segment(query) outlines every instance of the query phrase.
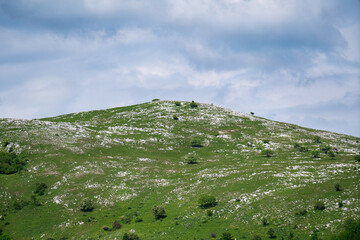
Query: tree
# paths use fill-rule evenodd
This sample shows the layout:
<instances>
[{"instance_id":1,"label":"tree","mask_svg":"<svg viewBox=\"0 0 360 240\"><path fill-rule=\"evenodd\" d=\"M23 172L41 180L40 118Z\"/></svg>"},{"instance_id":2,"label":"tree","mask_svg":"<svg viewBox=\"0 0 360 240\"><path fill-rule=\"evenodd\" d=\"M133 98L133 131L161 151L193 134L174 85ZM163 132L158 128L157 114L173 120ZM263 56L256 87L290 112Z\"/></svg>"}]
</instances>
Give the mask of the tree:
<instances>
[{"instance_id":1,"label":"tree","mask_svg":"<svg viewBox=\"0 0 360 240\"><path fill-rule=\"evenodd\" d=\"M193 156L190 156L186 158L186 162L189 164L197 164L197 158Z\"/></svg>"},{"instance_id":2,"label":"tree","mask_svg":"<svg viewBox=\"0 0 360 240\"><path fill-rule=\"evenodd\" d=\"M88 212L93 211L94 207L94 205L92 201L93 200L88 199L84 199L81 204L80 209L80 210L84 212Z\"/></svg>"},{"instance_id":3,"label":"tree","mask_svg":"<svg viewBox=\"0 0 360 240\"><path fill-rule=\"evenodd\" d=\"M195 137L191 139L190 143L192 147L203 147L202 139L199 137Z\"/></svg>"},{"instance_id":4,"label":"tree","mask_svg":"<svg viewBox=\"0 0 360 240\"><path fill-rule=\"evenodd\" d=\"M157 220L162 219L167 217L164 207L160 206L154 206L152 210L154 215L156 221Z\"/></svg>"},{"instance_id":5,"label":"tree","mask_svg":"<svg viewBox=\"0 0 360 240\"><path fill-rule=\"evenodd\" d=\"M173 120L178 120L179 118L175 115L173 115Z\"/></svg>"},{"instance_id":6,"label":"tree","mask_svg":"<svg viewBox=\"0 0 360 240\"><path fill-rule=\"evenodd\" d=\"M190 107L193 108L197 108L198 106L198 104L193 101L190 103Z\"/></svg>"},{"instance_id":7,"label":"tree","mask_svg":"<svg viewBox=\"0 0 360 240\"><path fill-rule=\"evenodd\" d=\"M339 183L335 183L335 186L334 184L335 191L341 191L341 188Z\"/></svg>"},{"instance_id":8,"label":"tree","mask_svg":"<svg viewBox=\"0 0 360 240\"><path fill-rule=\"evenodd\" d=\"M273 156L274 152L270 149L265 149L260 152L267 157L269 157Z\"/></svg>"},{"instance_id":9,"label":"tree","mask_svg":"<svg viewBox=\"0 0 360 240\"><path fill-rule=\"evenodd\" d=\"M140 240L140 239L136 233L125 233L123 237L123 240Z\"/></svg>"},{"instance_id":10,"label":"tree","mask_svg":"<svg viewBox=\"0 0 360 240\"><path fill-rule=\"evenodd\" d=\"M177 101L175 103L176 106L181 106L181 102Z\"/></svg>"},{"instance_id":11,"label":"tree","mask_svg":"<svg viewBox=\"0 0 360 240\"><path fill-rule=\"evenodd\" d=\"M217 205L216 198L214 196L208 195L202 195L198 200L199 206L204 209L216 206Z\"/></svg>"},{"instance_id":12,"label":"tree","mask_svg":"<svg viewBox=\"0 0 360 240\"><path fill-rule=\"evenodd\" d=\"M233 236L230 234L232 233L226 232L225 233L224 232L220 238L220 240L234 240Z\"/></svg>"}]
</instances>

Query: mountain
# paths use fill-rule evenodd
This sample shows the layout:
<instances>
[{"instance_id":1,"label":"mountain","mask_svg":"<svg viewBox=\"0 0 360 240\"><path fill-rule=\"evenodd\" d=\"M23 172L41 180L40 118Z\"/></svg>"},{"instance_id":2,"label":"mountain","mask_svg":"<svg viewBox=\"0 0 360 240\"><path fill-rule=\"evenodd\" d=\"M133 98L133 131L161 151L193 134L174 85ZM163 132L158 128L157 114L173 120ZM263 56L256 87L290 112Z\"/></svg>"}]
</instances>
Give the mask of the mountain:
<instances>
[{"instance_id":1,"label":"mountain","mask_svg":"<svg viewBox=\"0 0 360 240\"><path fill-rule=\"evenodd\" d=\"M360 139L352 136L305 128L234 111L209 104L167 101L154 101L132 106L69 114L50 118L30 120L0 119L0 137L3 169L15 168L14 173L0 173L0 227L4 233L16 239L123 239L125 234L131 239L193 239L218 239L224 235L238 239L252 239L257 235L263 239L275 236L279 239L307 239L316 235L323 239L328 239L343 230L348 218L358 220L360 215L359 162L354 159L360 152Z\"/></svg>"}]
</instances>

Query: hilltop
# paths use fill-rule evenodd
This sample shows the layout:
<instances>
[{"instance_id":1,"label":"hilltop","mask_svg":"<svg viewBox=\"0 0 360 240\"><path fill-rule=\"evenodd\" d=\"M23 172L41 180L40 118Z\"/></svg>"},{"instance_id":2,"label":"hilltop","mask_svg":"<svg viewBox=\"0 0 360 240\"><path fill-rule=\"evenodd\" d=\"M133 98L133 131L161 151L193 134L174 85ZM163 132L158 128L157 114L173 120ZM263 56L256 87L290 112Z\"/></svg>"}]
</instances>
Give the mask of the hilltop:
<instances>
[{"instance_id":1,"label":"hilltop","mask_svg":"<svg viewBox=\"0 0 360 240\"><path fill-rule=\"evenodd\" d=\"M359 168L360 163L353 158L360 154L360 138L341 134L305 128L296 125L273 121L209 104L201 104L191 107L189 102L154 101L132 106L68 114L50 118L29 120L13 119L0 119L1 153L11 152L27 163L14 174L0 174L0 227L7 234L16 239L123 239L124 234L133 233L144 239L219 239L225 231L238 239L252 239L256 234L265 239L270 238L269 229L273 229L277 238L308 239L316 234L323 239L328 239L344 229L345 219L359 220L360 213ZM216 198L216 203L201 208L198 201L201 195L209 195ZM158 206L158 221L154 215L154 206ZM160 214L162 207L165 211L164 216ZM317 203L320 210L313 209Z\"/></svg>"}]
</instances>

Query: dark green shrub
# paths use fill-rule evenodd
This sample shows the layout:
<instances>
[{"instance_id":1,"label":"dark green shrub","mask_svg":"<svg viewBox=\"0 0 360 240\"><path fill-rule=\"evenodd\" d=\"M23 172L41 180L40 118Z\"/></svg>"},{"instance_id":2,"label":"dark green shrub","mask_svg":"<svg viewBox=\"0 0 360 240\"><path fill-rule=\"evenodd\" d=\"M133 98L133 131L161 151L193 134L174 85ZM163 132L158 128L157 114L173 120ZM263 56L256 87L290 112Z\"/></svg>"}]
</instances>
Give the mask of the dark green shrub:
<instances>
[{"instance_id":1,"label":"dark green shrub","mask_svg":"<svg viewBox=\"0 0 360 240\"><path fill-rule=\"evenodd\" d=\"M136 218L135 221L137 223L142 222L144 220L141 218Z\"/></svg>"},{"instance_id":2,"label":"dark green shrub","mask_svg":"<svg viewBox=\"0 0 360 240\"><path fill-rule=\"evenodd\" d=\"M321 138L318 136L317 135L314 139L314 143L321 143Z\"/></svg>"},{"instance_id":3,"label":"dark green shrub","mask_svg":"<svg viewBox=\"0 0 360 240\"><path fill-rule=\"evenodd\" d=\"M360 162L360 155L356 155L355 157L354 155L354 159L356 162Z\"/></svg>"},{"instance_id":4,"label":"dark green shrub","mask_svg":"<svg viewBox=\"0 0 360 240\"><path fill-rule=\"evenodd\" d=\"M252 240L262 240L261 236L256 234L256 235L253 236Z\"/></svg>"},{"instance_id":5,"label":"dark green shrub","mask_svg":"<svg viewBox=\"0 0 360 240\"><path fill-rule=\"evenodd\" d=\"M343 202L341 201L339 202L338 203L338 207L341 208L343 207Z\"/></svg>"},{"instance_id":6,"label":"dark green shrub","mask_svg":"<svg viewBox=\"0 0 360 240\"><path fill-rule=\"evenodd\" d=\"M173 115L173 120L178 120L179 118L175 115Z\"/></svg>"},{"instance_id":7,"label":"dark green shrub","mask_svg":"<svg viewBox=\"0 0 360 240\"><path fill-rule=\"evenodd\" d=\"M320 147L321 151L323 151L326 155L331 149L331 147L326 145L321 145Z\"/></svg>"},{"instance_id":8,"label":"dark green shrub","mask_svg":"<svg viewBox=\"0 0 360 240\"><path fill-rule=\"evenodd\" d=\"M220 240L235 240L233 236L230 234L232 233L226 232L225 233L224 232L220 238Z\"/></svg>"},{"instance_id":9,"label":"dark green shrub","mask_svg":"<svg viewBox=\"0 0 360 240\"><path fill-rule=\"evenodd\" d=\"M311 153L313 158L319 158L320 156L320 155L319 151L315 150L314 149Z\"/></svg>"},{"instance_id":10,"label":"dark green shrub","mask_svg":"<svg viewBox=\"0 0 360 240\"><path fill-rule=\"evenodd\" d=\"M334 185L335 191L341 191L342 190L339 183L335 183Z\"/></svg>"},{"instance_id":11,"label":"dark green shrub","mask_svg":"<svg viewBox=\"0 0 360 240\"><path fill-rule=\"evenodd\" d=\"M254 116L254 112L250 112L251 115Z\"/></svg>"},{"instance_id":12,"label":"dark green shrub","mask_svg":"<svg viewBox=\"0 0 360 240\"><path fill-rule=\"evenodd\" d=\"M208 195L205 195L201 196L198 200L199 206L204 209L216 206L217 205L216 198L213 196Z\"/></svg>"},{"instance_id":13,"label":"dark green shrub","mask_svg":"<svg viewBox=\"0 0 360 240\"><path fill-rule=\"evenodd\" d=\"M31 195L31 203L35 206L41 206L42 205L38 200L36 196L37 195Z\"/></svg>"},{"instance_id":14,"label":"dark green shrub","mask_svg":"<svg viewBox=\"0 0 360 240\"><path fill-rule=\"evenodd\" d=\"M190 107L193 108L197 108L198 106L198 104L193 101L190 103Z\"/></svg>"},{"instance_id":15,"label":"dark green shrub","mask_svg":"<svg viewBox=\"0 0 360 240\"><path fill-rule=\"evenodd\" d=\"M270 228L267 233L269 236L269 238L276 238L275 232L274 229Z\"/></svg>"},{"instance_id":16,"label":"dark green shrub","mask_svg":"<svg viewBox=\"0 0 360 240\"><path fill-rule=\"evenodd\" d=\"M202 139L199 137L195 137L191 139L190 143L192 147L203 147Z\"/></svg>"},{"instance_id":17,"label":"dark green shrub","mask_svg":"<svg viewBox=\"0 0 360 240\"><path fill-rule=\"evenodd\" d=\"M13 208L16 210L20 210L26 206L29 205L29 201L21 200L15 200L13 203Z\"/></svg>"},{"instance_id":18,"label":"dark green shrub","mask_svg":"<svg viewBox=\"0 0 360 240\"><path fill-rule=\"evenodd\" d=\"M345 228L339 235L336 239L339 240L360 240L360 221L358 220L356 221L352 219L348 219L345 223Z\"/></svg>"},{"instance_id":19,"label":"dark green shrub","mask_svg":"<svg viewBox=\"0 0 360 240\"><path fill-rule=\"evenodd\" d=\"M13 240L9 235L5 234L0 234L0 240Z\"/></svg>"},{"instance_id":20,"label":"dark green shrub","mask_svg":"<svg viewBox=\"0 0 360 240\"><path fill-rule=\"evenodd\" d=\"M295 214L295 215L300 216L304 216L307 212L307 210L305 209L300 209L302 210L298 210Z\"/></svg>"},{"instance_id":21,"label":"dark green shrub","mask_svg":"<svg viewBox=\"0 0 360 240\"><path fill-rule=\"evenodd\" d=\"M130 224L131 222L131 217L129 216L125 216L121 217L121 222L125 224Z\"/></svg>"},{"instance_id":22,"label":"dark green shrub","mask_svg":"<svg viewBox=\"0 0 360 240\"><path fill-rule=\"evenodd\" d=\"M181 102L177 101L175 103L176 106L181 106Z\"/></svg>"},{"instance_id":23,"label":"dark green shrub","mask_svg":"<svg viewBox=\"0 0 360 240\"><path fill-rule=\"evenodd\" d=\"M92 201L93 200L88 199L84 199L81 204L80 209L80 210L84 212L88 212L93 211L94 207L94 205Z\"/></svg>"},{"instance_id":24,"label":"dark green shrub","mask_svg":"<svg viewBox=\"0 0 360 240\"><path fill-rule=\"evenodd\" d=\"M157 98L156 98L152 100L153 102L161 100Z\"/></svg>"},{"instance_id":25,"label":"dark green shrub","mask_svg":"<svg viewBox=\"0 0 360 240\"><path fill-rule=\"evenodd\" d=\"M294 143L294 148L297 149L301 147L302 146L298 143Z\"/></svg>"},{"instance_id":26,"label":"dark green shrub","mask_svg":"<svg viewBox=\"0 0 360 240\"><path fill-rule=\"evenodd\" d=\"M327 153L331 159L334 160L335 156L335 153L331 150Z\"/></svg>"},{"instance_id":27,"label":"dark green shrub","mask_svg":"<svg viewBox=\"0 0 360 240\"><path fill-rule=\"evenodd\" d=\"M262 155L267 156L265 157L269 157L273 156L274 152L272 150L268 149L265 149L261 151Z\"/></svg>"},{"instance_id":28,"label":"dark green shrub","mask_svg":"<svg viewBox=\"0 0 360 240\"><path fill-rule=\"evenodd\" d=\"M11 143L7 140L2 140L2 147L5 148Z\"/></svg>"},{"instance_id":29,"label":"dark green shrub","mask_svg":"<svg viewBox=\"0 0 360 240\"><path fill-rule=\"evenodd\" d=\"M186 163L189 164L197 164L197 158L193 156L190 156L186 158Z\"/></svg>"},{"instance_id":30,"label":"dark green shrub","mask_svg":"<svg viewBox=\"0 0 360 240\"><path fill-rule=\"evenodd\" d=\"M122 224L116 221L114 221L112 227L114 230L117 230L121 228L122 226Z\"/></svg>"},{"instance_id":31,"label":"dark green shrub","mask_svg":"<svg viewBox=\"0 0 360 240\"><path fill-rule=\"evenodd\" d=\"M4 152L0 152L0 174L12 174L17 172L23 169L26 164L26 160L22 158L22 157L14 153Z\"/></svg>"},{"instance_id":32,"label":"dark green shrub","mask_svg":"<svg viewBox=\"0 0 360 240\"><path fill-rule=\"evenodd\" d=\"M162 219L167 217L164 207L160 206L154 206L152 210L154 215L156 221L157 220Z\"/></svg>"},{"instance_id":33,"label":"dark green shrub","mask_svg":"<svg viewBox=\"0 0 360 240\"><path fill-rule=\"evenodd\" d=\"M140 240L140 239L136 233L125 233L123 237L123 240Z\"/></svg>"},{"instance_id":34,"label":"dark green shrub","mask_svg":"<svg viewBox=\"0 0 360 240\"><path fill-rule=\"evenodd\" d=\"M36 194L40 195L40 196L44 195L45 191L46 191L47 185L44 183L36 183L36 188L34 192Z\"/></svg>"},{"instance_id":35,"label":"dark green shrub","mask_svg":"<svg viewBox=\"0 0 360 240\"><path fill-rule=\"evenodd\" d=\"M216 238L217 237L216 233L211 233L210 236L212 238Z\"/></svg>"},{"instance_id":36,"label":"dark green shrub","mask_svg":"<svg viewBox=\"0 0 360 240\"><path fill-rule=\"evenodd\" d=\"M263 143L265 144L269 144L270 142L270 140L266 139L262 141L264 142Z\"/></svg>"},{"instance_id":37,"label":"dark green shrub","mask_svg":"<svg viewBox=\"0 0 360 240\"><path fill-rule=\"evenodd\" d=\"M212 216L213 214L214 213L210 210L207 210L206 216L207 215L208 216Z\"/></svg>"},{"instance_id":38,"label":"dark green shrub","mask_svg":"<svg viewBox=\"0 0 360 240\"><path fill-rule=\"evenodd\" d=\"M262 225L265 226L269 225L268 220L265 218L263 218L262 221Z\"/></svg>"},{"instance_id":39,"label":"dark green shrub","mask_svg":"<svg viewBox=\"0 0 360 240\"><path fill-rule=\"evenodd\" d=\"M325 204L324 203L319 201L318 203L317 201L314 205L314 210L321 210L321 211L325 210Z\"/></svg>"},{"instance_id":40,"label":"dark green shrub","mask_svg":"<svg viewBox=\"0 0 360 240\"><path fill-rule=\"evenodd\" d=\"M111 231L111 230L108 226L104 226L103 229L105 231Z\"/></svg>"}]
</instances>

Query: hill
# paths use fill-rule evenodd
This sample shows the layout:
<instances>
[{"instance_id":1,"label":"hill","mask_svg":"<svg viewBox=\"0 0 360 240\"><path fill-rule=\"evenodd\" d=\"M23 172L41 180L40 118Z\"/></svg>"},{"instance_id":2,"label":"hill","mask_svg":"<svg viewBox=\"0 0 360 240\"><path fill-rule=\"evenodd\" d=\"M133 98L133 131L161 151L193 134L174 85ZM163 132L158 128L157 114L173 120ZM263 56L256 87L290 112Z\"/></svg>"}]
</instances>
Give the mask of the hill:
<instances>
[{"instance_id":1,"label":"hill","mask_svg":"<svg viewBox=\"0 0 360 240\"><path fill-rule=\"evenodd\" d=\"M251 239L256 235L268 240L273 230L278 239L308 239L316 234L323 239L328 239L343 230L346 218L360 219L359 163L353 159L360 151L360 138L306 128L290 124L272 121L263 118L226 109L209 104L201 104L191 107L189 102L178 103L171 101L154 101L133 106L69 114L50 118L33 120L0 119L1 153L12 152L24 166L18 164L15 173L0 174L0 228L14 239L123 239L124 234L134 233L142 239L219 239L225 231L238 239ZM199 198L204 195L214 196L216 202L200 207Z\"/></svg>"}]
</instances>

